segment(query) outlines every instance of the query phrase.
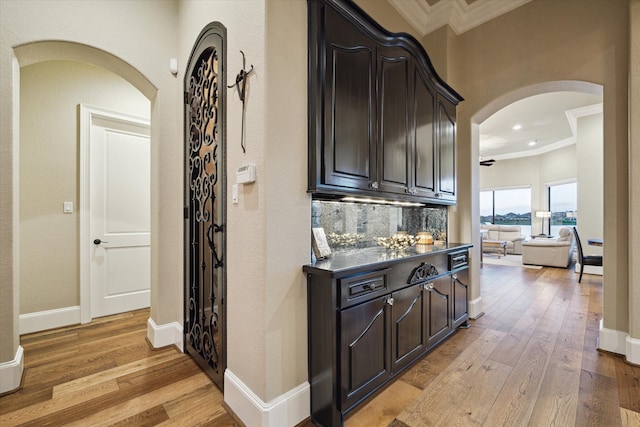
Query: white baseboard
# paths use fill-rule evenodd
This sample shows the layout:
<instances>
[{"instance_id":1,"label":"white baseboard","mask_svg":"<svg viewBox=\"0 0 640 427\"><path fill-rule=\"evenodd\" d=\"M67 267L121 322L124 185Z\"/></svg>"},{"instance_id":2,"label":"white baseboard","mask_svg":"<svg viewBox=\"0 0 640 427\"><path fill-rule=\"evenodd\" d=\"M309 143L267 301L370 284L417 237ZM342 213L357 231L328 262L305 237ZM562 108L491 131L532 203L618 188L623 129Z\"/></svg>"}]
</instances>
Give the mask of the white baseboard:
<instances>
[{"instance_id":1,"label":"white baseboard","mask_svg":"<svg viewBox=\"0 0 640 427\"><path fill-rule=\"evenodd\" d=\"M24 314L19 315L19 333L20 335L52 329L81 323L81 317L80 306L71 306L58 309L49 310Z\"/></svg>"},{"instance_id":2,"label":"white baseboard","mask_svg":"<svg viewBox=\"0 0 640 427\"><path fill-rule=\"evenodd\" d=\"M626 341L626 359L627 361L636 365L640 365L640 340L632 338L627 334Z\"/></svg>"},{"instance_id":3,"label":"white baseboard","mask_svg":"<svg viewBox=\"0 0 640 427\"><path fill-rule=\"evenodd\" d=\"M603 267L599 266L585 265L584 269L583 274L598 275L602 276L603 274ZM575 272L579 274L580 270L580 264L576 262L575 267Z\"/></svg>"},{"instance_id":4,"label":"white baseboard","mask_svg":"<svg viewBox=\"0 0 640 427\"><path fill-rule=\"evenodd\" d=\"M157 325L152 318L149 318L147 324L147 337L149 341L154 348L159 348L171 345L175 345L182 351L184 351L183 342L183 326L176 322L172 322L164 325Z\"/></svg>"},{"instance_id":5,"label":"white baseboard","mask_svg":"<svg viewBox=\"0 0 640 427\"><path fill-rule=\"evenodd\" d=\"M19 345L13 360L6 362L0 364L0 394L12 391L20 387L24 366L24 355L23 348Z\"/></svg>"},{"instance_id":6,"label":"white baseboard","mask_svg":"<svg viewBox=\"0 0 640 427\"><path fill-rule=\"evenodd\" d=\"M310 416L310 386L307 381L268 403L264 402L251 391L240 379L227 369L224 376L224 401L246 426L257 427L295 426Z\"/></svg>"},{"instance_id":7,"label":"white baseboard","mask_svg":"<svg viewBox=\"0 0 640 427\"><path fill-rule=\"evenodd\" d=\"M620 331L604 328L602 319L600 320L599 339L599 343L598 348L607 351L623 355L626 355L627 339L629 333Z\"/></svg>"},{"instance_id":8,"label":"white baseboard","mask_svg":"<svg viewBox=\"0 0 640 427\"><path fill-rule=\"evenodd\" d=\"M469 317L472 319L476 319L482 315L484 314L483 309L483 304L482 297L479 297L469 302Z\"/></svg>"}]
</instances>

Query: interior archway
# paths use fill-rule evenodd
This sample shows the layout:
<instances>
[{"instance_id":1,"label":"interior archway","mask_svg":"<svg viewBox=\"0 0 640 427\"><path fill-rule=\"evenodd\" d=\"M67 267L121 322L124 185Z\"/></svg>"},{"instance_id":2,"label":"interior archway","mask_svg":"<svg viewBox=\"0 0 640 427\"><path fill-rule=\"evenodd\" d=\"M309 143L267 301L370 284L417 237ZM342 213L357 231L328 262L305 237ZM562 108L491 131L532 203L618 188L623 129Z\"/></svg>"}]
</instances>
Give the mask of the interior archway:
<instances>
[{"instance_id":1,"label":"interior archway","mask_svg":"<svg viewBox=\"0 0 640 427\"><path fill-rule=\"evenodd\" d=\"M114 74L128 83L140 93L142 98L147 100L147 112L150 119L154 106L157 90L153 84L141 73L131 65L117 57L103 50L86 45L71 42L57 41L42 41L19 46L14 49L14 53L21 71L25 67L52 61L73 62L93 66L105 70L110 74ZM19 167L14 173L14 179L20 186L20 172ZM20 111L16 109L13 116L18 118L18 123L22 120ZM80 297L82 305L86 302L80 285ZM21 141L15 141L14 145L17 149L21 145ZM16 90L16 98L21 98L18 87ZM21 253L14 253L14 257L19 259ZM15 321L18 325L20 321L16 313ZM87 320L83 314L82 321ZM52 79L52 84L55 85L55 79ZM17 237L20 238L20 230Z\"/></svg>"},{"instance_id":2,"label":"interior archway","mask_svg":"<svg viewBox=\"0 0 640 427\"><path fill-rule=\"evenodd\" d=\"M502 109L515 102L536 95L554 92L580 92L603 97L603 85L581 81L565 80L567 81L551 81L528 86L506 93L490 102L471 116L471 142L470 146L471 158L471 227L472 239L475 247L479 251L475 254L479 257L480 225L475 219L480 217L480 203L479 199L480 185L480 166L477 160L480 156L479 152L480 142L480 124ZM472 283L480 283L479 263L475 263L472 270ZM479 306L478 313L482 311Z\"/></svg>"}]
</instances>

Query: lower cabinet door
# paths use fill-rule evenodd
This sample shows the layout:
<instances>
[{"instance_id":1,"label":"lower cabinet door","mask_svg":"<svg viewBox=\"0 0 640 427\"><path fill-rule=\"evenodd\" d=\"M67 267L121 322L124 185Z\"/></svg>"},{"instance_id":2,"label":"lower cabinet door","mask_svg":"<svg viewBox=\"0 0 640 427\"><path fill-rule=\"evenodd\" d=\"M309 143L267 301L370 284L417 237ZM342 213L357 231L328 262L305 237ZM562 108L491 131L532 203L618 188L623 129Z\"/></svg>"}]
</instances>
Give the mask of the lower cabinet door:
<instances>
[{"instance_id":1,"label":"lower cabinet door","mask_svg":"<svg viewBox=\"0 0 640 427\"><path fill-rule=\"evenodd\" d=\"M390 359L390 296L387 295L345 310L340 313L341 335L340 365L341 403L340 408L343 412L357 403L390 377L391 372Z\"/></svg>"},{"instance_id":2,"label":"lower cabinet door","mask_svg":"<svg viewBox=\"0 0 640 427\"><path fill-rule=\"evenodd\" d=\"M428 292L429 305L428 322L428 347L436 344L450 333L452 329L452 315L451 311L452 307L451 296L451 279L448 275L430 281L426 288Z\"/></svg>"},{"instance_id":3,"label":"lower cabinet door","mask_svg":"<svg viewBox=\"0 0 640 427\"><path fill-rule=\"evenodd\" d=\"M426 307L424 303L424 297L422 286L417 285L391 294L393 298L392 313L392 331L391 335L392 343L392 372L397 372L423 354L426 349L426 337L423 319L424 319Z\"/></svg>"},{"instance_id":4,"label":"lower cabinet door","mask_svg":"<svg viewBox=\"0 0 640 427\"><path fill-rule=\"evenodd\" d=\"M465 269L452 274L453 300L453 327L455 328L467 322L469 318L468 313L468 293L469 273L468 269Z\"/></svg>"}]
</instances>

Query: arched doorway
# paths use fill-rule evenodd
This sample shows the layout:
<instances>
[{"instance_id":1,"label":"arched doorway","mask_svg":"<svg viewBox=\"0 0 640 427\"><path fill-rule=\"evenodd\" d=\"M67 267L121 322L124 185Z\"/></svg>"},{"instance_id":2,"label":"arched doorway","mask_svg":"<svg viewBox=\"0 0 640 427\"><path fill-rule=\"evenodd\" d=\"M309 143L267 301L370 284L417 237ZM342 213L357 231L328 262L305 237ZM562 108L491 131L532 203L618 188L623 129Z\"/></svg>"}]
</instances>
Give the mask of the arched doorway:
<instances>
[{"instance_id":1,"label":"arched doorway","mask_svg":"<svg viewBox=\"0 0 640 427\"><path fill-rule=\"evenodd\" d=\"M41 145L42 166L49 164L51 172L68 176L65 196L61 196L59 207L55 203L49 216L63 214L63 198L66 220L80 216L82 203L78 203L80 197L78 185L80 173L77 136L78 118L77 103L101 104L107 107L125 106L120 110L133 115L150 117L151 101L157 91L150 82L129 64L106 52L89 46L75 43L43 41L16 47L14 51L22 74L26 71L38 73L47 70L58 70L58 78L51 76L26 79L21 83L36 81L49 85L53 92L60 91L65 108L53 107L63 111L50 111L41 109L32 114L23 107L19 114L14 112L23 126L35 128L46 126L36 116L60 116L56 119L66 130L51 128L43 131L50 138L32 137L39 139L34 142L35 150ZM47 325L46 329L72 323L85 322L91 320L89 290L82 264L78 265L78 251L88 250L91 246L80 239L79 222L71 219L71 231L40 233L38 244L31 246L52 249L60 247L59 240L69 241L78 249L68 256L76 267L66 267L74 270L65 281L70 282L66 291L75 301L79 295L78 305L69 302L69 298L60 300L49 310L38 311L38 316L31 316L30 321L35 318L38 322L33 322L29 332L33 332L38 323ZM117 100L118 95L108 92L107 87L136 95L123 97L127 101ZM24 177L19 168L14 173L14 178L23 192ZM75 82L62 87L64 79L71 73L77 73ZM82 87L89 88L90 96L83 98L77 96ZM66 149L56 145L56 137L65 142ZM21 239L26 238L33 239L34 234L19 233ZM37 99L39 89L34 90L30 96ZM56 158L66 158L62 164L55 164ZM51 178L49 184L57 185L60 181ZM22 156L24 161L32 161L33 157ZM45 96L46 102L52 102L52 96ZM21 90L20 98L30 90ZM28 197L22 197L21 202L28 201ZM22 169L29 174L34 174L34 170L26 171ZM44 181L39 184L36 179L34 185L42 185ZM104 96L96 96L101 90ZM138 104L134 107L124 103Z\"/></svg>"},{"instance_id":2,"label":"arched doorway","mask_svg":"<svg viewBox=\"0 0 640 427\"><path fill-rule=\"evenodd\" d=\"M480 217L479 201L480 179L480 165L477 160L480 156L480 124L502 109L518 101L537 95L559 92L579 92L603 97L603 87L599 84L577 81L553 81L533 85L521 88L500 96L476 112L471 118L471 143L470 148L471 158L475 160L471 162L471 181L472 185L471 200L471 213L472 223L471 230L475 239L478 235L478 244L480 234L478 217ZM479 265L475 265L472 271L472 283L480 283ZM476 313L482 313L482 302L479 298ZM474 300L470 303L473 307Z\"/></svg>"}]
</instances>

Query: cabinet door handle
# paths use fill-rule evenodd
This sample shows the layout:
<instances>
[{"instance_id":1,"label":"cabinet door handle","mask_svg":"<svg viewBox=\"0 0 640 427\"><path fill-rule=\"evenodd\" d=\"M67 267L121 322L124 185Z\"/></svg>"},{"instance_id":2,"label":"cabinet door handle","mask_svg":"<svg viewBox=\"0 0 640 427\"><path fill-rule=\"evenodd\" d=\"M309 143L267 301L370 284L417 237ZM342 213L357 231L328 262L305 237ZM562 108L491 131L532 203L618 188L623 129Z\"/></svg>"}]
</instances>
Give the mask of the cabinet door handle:
<instances>
[{"instance_id":1,"label":"cabinet door handle","mask_svg":"<svg viewBox=\"0 0 640 427\"><path fill-rule=\"evenodd\" d=\"M414 187L411 188L407 187L406 186L405 191L406 193L411 195L415 195L417 193L417 189Z\"/></svg>"},{"instance_id":2,"label":"cabinet door handle","mask_svg":"<svg viewBox=\"0 0 640 427\"><path fill-rule=\"evenodd\" d=\"M389 297L386 301L386 305L387 304L391 306L393 306L394 302L394 298L393 297Z\"/></svg>"},{"instance_id":3,"label":"cabinet door handle","mask_svg":"<svg viewBox=\"0 0 640 427\"><path fill-rule=\"evenodd\" d=\"M431 282L427 283L426 282L423 286L423 289L429 291L433 290L434 286L435 285Z\"/></svg>"},{"instance_id":4,"label":"cabinet door handle","mask_svg":"<svg viewBox=\"0 0 640 427\"><path fill-rule=\"evenodd\" d=\"M453 280L456 281L458 280L458 278L457 274L453 274L452 277Z\"/></svg>"},{"instance_id":5,"label":"cabinet door handle","mask_svg":"<svg viewBox=\"0 0 640 427\"><path fill-rule=\"evenodd\" d=\"M370 183L370 188L374 189L378 189L378 182L376 181Z\"/></svg>"}]
</instances>

